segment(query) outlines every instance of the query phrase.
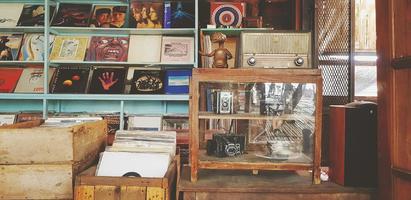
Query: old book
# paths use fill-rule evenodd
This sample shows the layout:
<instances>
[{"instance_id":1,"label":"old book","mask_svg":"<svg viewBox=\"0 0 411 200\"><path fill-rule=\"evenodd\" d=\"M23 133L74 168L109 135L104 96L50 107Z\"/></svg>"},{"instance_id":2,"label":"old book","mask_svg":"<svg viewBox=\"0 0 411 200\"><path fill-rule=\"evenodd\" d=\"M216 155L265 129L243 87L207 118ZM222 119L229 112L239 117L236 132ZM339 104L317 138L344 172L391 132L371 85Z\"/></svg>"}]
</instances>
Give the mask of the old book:
<instances>
[{"instance_id":1,"label":"old book","mask_svg":"<svg viewBox=\"0 0 411 200\"><path fill-rule=\"evenodd\" d=\"M14 90L18 80L23 70L24 69L18 68L0 68L0 93L12 93Z\"/></svg>"},{"instance_id":2,"label":"old book","mask_svg":"<svg viewBox=\"0 0 411 200\"><path fill-rule=\"evenodd\" d=\"M20 3L0 3L0 27L14 27L17 25L20 15L22 12L24 4Z\"/></svg>"},{"instance_id":3,"label":"old book","mask_svg":"<svg viewBox=\"0 0 411 200\"><path fill-rule=\"evenodd\" d=\"M91 13L92 9L92 4L78 4L64 3L60 3L56 14L53 18L51 25L53 26L74 27L86 27L88 26Z\"/></svg>"},{"instance_id":4,"label":"old book","mask_svg":"<svg viewBox=\"0 0 411 200\"><path fill-rule=\"evenodd\" d=\"M97 61L122 62L126 62L128 53L129 43L129 37L117 37L97 36L92 36L86 58L87 61Z\"/></svg>"},{"instance_id":5,"label":"old book","mask_svg":"<svg viewBox=\"0 0 411 200\"><path fill-rule=\"evenodd\" d=\"M45 9L44 5L38 5L40 4L35 5L31 4L25 4L22 11L17 25L20 26L44 26L44 19ZM54 12L55 6L50 6L50 15L51 17Z\"/></svg>"},{"instance_id":6,"label":"old book","mask_svg":"<svg viewBox=\"0 0 411 200\"><path fill-rule=\"evenodd\" d=\"M52 50L50 56L50 60L55 61L83 61L85 57L85 55L89 42L89 37L83 36L56 36L54 41Z\"/></svg>"},{"instance_id":7,"label":"old book","mask_svg":"<svg viewBox=\"0 0 411 200\"><path fill-rule=\"evenodd\" d=\"M123 28L127 26L126 24L126 20L128 7L126 6L103 5L102 5L95 5L93 10L91 19L90 24L89 26L99 28L99 27L104 28Z\"/></svg>"},{"instance_id":8,"label":"old book","mask_svg":"<svg viewBox=\"0 0 411 200\"><path fill-rule=\"evenodd\" d=\"M44 91L44 75L43 66L37 66L39 67L34 67L24 68L16 87L14 92L17 93L43 93ZM48 83L50 83L50 81L54 73L55 69L56 68L49 68L48 73Z\"/></svg>"},{"instance_id":9,"label":"old book","mask_svg":"<svg viewBox=\"0 0 411 200\"><path fill-rule=\"evenodd\" d=\"M87 86L89 77L90 69L89 67L76 67L62 66L58 68L57 69L50 85L50 93L85 93L86 91Z\"/></svg>"},{"instance_id":10,"label":"old book","mask_svg":"<svg viewBox=\"0 0 411 200\"><path fill-rule=\"evenodd\" d=\"M161 63L177 63L186 64L193 63L194 61L194 38L192 37L177 37L165 36L162 38L161 59Z\"/></svg>"},{"instance_id":11,"label":"old book","mask_svg":"<svg viewBox=\"0 0 411 200\"><path fill-rule=\"evenodd\" d=\"M95 94L122 94L124 91L125 83L126 69L123 67L108 67L104 66L106 67L93 67L92 74L89 86L88 93Z\"/></svg>"},{"instance_id":12,"label":"old book","mask_svg":"<svg viewBox=\"0 0 411 200\"><path fill-rule=\"evenodd\" d=\"M23 38L23 39L19 53L18 58L18 60L23 61L43 61L44 59L44 43L45 39L43 34L33 33L26 33ZM52 43L53 45L54 35L50 35L50 39L49 40L50 44L49 49L51 49Z\"/></svg>"},{"instance_id":13,"label":"old book","mask_svg":"<svg viewBox=\"0 0 411 200\"><path fill-rule=\"evenodd\" d=\"M167 114L169 115L164 115L162 118L162 130L165 131L176 131L177 135L177 144L188 144L189 142L189 120L188 115L176 114Z\"/></svg>"},{"instance_id":14,"label":"old book","mask_svg":"<svg viewBox=\"0 0 411 200\"><path fill-rule=\"evenodd\" d=\"M143 0L131 0L130 3L130 9L129 14L130 12L129 21L129 27L132 28L162 28L164 10L162 2L155 2Z\"/></svg>"},{"instance_id":15,"label":"old book","mask_svg":"<svg viewBox=\"0 0 411 200\"><path fill-rule=\"evenodd\" d=\"M15 123L16 115L14 114L0 114L0 126L5 125L13 124Z\"/></svg>"},{"instance_id":16,"label":"old book","mask_svg":"<svg viewBox=\"0 0 411 200\"><path fill-rule=\"evenodd\" d=\"M163 94L164 92L164 74L162 70L153 68L148 69L146 68L134 69L128 71L128 74L133 74L132 77L130 90L129 94Z\"/></svg>"},{"instance_id":17,"label":"old book","mask_svg":"<svg viewBox=\"0 0 411 200\"><path fill-rule=\"evenodd\" d=\"M29 121L39 120L43 118L42 112L36 111L22 111L21 113L17 114L16 124L17 123Z\"/></svg>"},{"instance_id":18,"label":"old book","mask_svg":"<svg viewBox=\"0 0 411 200\"><path fill-rule=\"evenodd\" d=\"M128 62L147 63L160 63L161 48L162 36L160 35L131 35L130 38L130 44L128 54Z\"/></svg>"},{"instance_id":19,"label":"old book","mask_svg":"<svg viewBox=\"0 0 411 200\"><path fill-rule=\"evenodd\" d=\"M23 36L22 34L4 34L0 33L0 60L9 60L9 61L18 59L18 55L22 40Z\"/></svg>"}]
</instances>

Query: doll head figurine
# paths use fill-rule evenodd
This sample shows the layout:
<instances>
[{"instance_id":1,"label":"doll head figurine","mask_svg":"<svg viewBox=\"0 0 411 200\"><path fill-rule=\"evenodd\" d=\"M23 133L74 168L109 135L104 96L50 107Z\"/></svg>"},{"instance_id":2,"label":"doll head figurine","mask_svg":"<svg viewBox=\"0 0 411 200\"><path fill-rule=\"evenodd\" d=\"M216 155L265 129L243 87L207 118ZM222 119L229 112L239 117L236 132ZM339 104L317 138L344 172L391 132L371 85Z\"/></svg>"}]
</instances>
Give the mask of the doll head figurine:
<instances>
[{"instance_id":1,"label":"doll head figurine","mask_svg":"<svg viewBox=\"0 0 411 200\"><path fill-rule=\"evenodd\" d=\"M232 58L232 54L224 47L224 42L226 41L227 37L223 33L219 32L216 32L211 35L211 42L220 44L218 48L209 53L200 52L200 55L210 57L214 57L212 67L215 68L228 68L227 60L231 59Z\"/></svg>"}]
</instances>

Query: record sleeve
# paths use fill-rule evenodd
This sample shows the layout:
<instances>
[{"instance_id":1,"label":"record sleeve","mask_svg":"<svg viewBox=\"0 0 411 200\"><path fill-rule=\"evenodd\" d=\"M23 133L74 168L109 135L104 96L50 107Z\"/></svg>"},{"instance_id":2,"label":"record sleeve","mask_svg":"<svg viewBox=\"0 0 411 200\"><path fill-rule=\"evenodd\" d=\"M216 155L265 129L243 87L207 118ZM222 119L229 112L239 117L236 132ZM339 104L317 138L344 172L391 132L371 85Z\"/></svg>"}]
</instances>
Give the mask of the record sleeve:
<instances>
[{"instance_id":1,"label":"record sleeve","mask_svg":"<svg viewBox=\"0 0 411 200\"><path fill-rule=\"evenodd\" d=\"M17 24L21 13L22 13L23 8L24 4L20 3L0 3L0 27L16 27Z\"/></svg>"},{"instance_id":2,"label":"record sleeve","mask_svg":"<svg viewBox=\"0 0 411 200\"><path fill-rule=\"evenodd\" d=\"M195 6L194 1L172 1L171 4L171 28L194 28L195 24Z\"/></svg>"},{"instance_id":3,"label":"record sleeve","mask_svg":"<svg viewBox=\"0 0 411 200\"><path fill-rule=\"evenodd\" d=\"M162 28L164 10L163 3L161 2L156 2L136 0L131 0L130 3L130 12L129 20L130 28Z\"/></svg>"},{"instance_id":4,"label":"record sleeve","mask_svg":"<svg viewBox=\"0 0 411 200\"><path fill-rule=\"evenodd\" d=\"M91 61L102 61L117 62L115 61L122 62L127 62L127 58L129 47L129 37L113 37L97 36L93 36L90 42L89 50L87 54L86 60Z\"/></svg>"},{"instance_id":5,"label":"record sleeve","mask_svg":"<svg viewBox=\"0 0 411 200\"><path fill-rule=\"evenodd\" d=\"M103 28L122 28L126 27L126 20L128 7L126 6L103 5L95 5L93 10L91 19L90 23L90 27Z\"/></svg>"},{"instance_id":6,"label":"record sleeve","mask_svg":"<svg viewBox=\"0 0 411 200\"><path fill-rule=\"evenodd\" d=\"M158 70L152 69L153 70L140 69L136 69L131 72L132 74L133 72L133 77L131 81L131 85L130 94L163 94L164 92L164 74L162 70ZM129 72L130 74L130 69Z\"/></svg>"},{"instance_id":7,"label":"record sleeve","mask_svg":"<svg viewBox=\"0 0 411 200\"><path fill-rule=\"evenodd\" d=\"M162 35L131 35L130 38L130 45L128 55L128 62L147 63L160 63Z\"/></svg>"},{"instance_id":8,"label":"record sleeve","mask_svg":"<svg viewBox=\"0 0 411 200\"><path fill-rule=\"evenodd\" d=\"M93 71L92 69L92 74L89 88L88 93L95 94L122 94L124 90L125 84L126 69L123 67L94 67Z\"/></svg>"},{"instance_id":9,"label":"record sleeve","mask_svg":"<svg viewBox=\"0 0 411 200\"><path fill-rule=\"evenodd\" d=\"M17 25L20 26L44 26L44 19L45 9L44 5L37 5L25 4L22 11ZM56 6L50 6L50 16L54 13L55 7Z\"/></svg>"},{"instance_id":10,"label":"record sleeve","mask_svg":"<svg viewBox=\"0 0 411 200\"><path fill-rule=\"evenodd\" d=\"M14 92L17 93L43 93L44 91L44 70L43 66L37 66L39 67L34 67L24 68L16 87ZM48 83L50 83L50 81L54 73L55 69L56 68L49 68L48 73L48 79L49 79Z\"/></svg>"},{"instance_id":11,"label":"record sleeve","mask_svg":"<svg viewBox=\"0 0 411 200\"><path fill-rule=\"evenodd\" d=\"M11 93L13 92L21 74L23 70L24 69L18 68L2 68L4 67L0 68L0 93Z\"/></svg>"},{"instance_id":12,"label":"record sleeve","mask_svg":"<svg viewBox=\"0 0 411 200\"><path fill-rule=\"evenodd\" d=\"M52 50L50 56L50 60L59 61L83 61L85 57L85 55L89 42L89 37L83 36L56 36L54 41Z\"/></svg>"},{"instance_id":13,"label":"record sleeve","mask_svg":"<svg viewBox=\"0 0 411 200\"><path fill-rule=\"evenodd\" d=\"M22 40L23 36L22 34L1 34L0 32L0 60L9 60L9 61L18 59L18 55Z\"/></svg>"},{"instance_id":14,"label":"record sleeve","mask_svg":"<svg viewBox=\"0 0 411 200\"><path fill-rule=\"evenodd\" d=\"M43 34L33 33L26 33L23 38L21 46L19 53L18 60L23 61L43 61L44 59L44 48L43 44L45 39ZM53 43L54 37L54 35L50 35L50 40L49 38L50 46L50 50Z\"/></svg>"},{"instance_id":15,"label":"record sleeve","mask_svg":"<svg viewBox=\"0 0 411 200\"><path fill-rule=\"evenodd\" d=\"M186 64L193 63L194 61L194 38L192 37L176 37L164 36L162 41L161 58L161 63L177 63Z\"/></svg>"},{"instance_id":16,"label":"record sleeve","mask_svg":"<svg viewBox=\"0 0 411 200\"><path fill-rule=\"evenodd\" d=\"M60 66L56 71L51 84L50 87L50 93L85 93L86 91L87 86L89 77L90 69L89 67L76 67Z\"/></svg>"},{"instance_id":17,"label":"record sleeve","mask_svg":"<svg viewBox=\"0 0 411 200\"><path fill-rule=\"evenodd\" d=\"M89 21L92 9L92 4L76 4L64 3L60 3L58 10L52 21L51 25L53 26L72 27L86 27L89 25Z\"/></svg>"}]
</instances>

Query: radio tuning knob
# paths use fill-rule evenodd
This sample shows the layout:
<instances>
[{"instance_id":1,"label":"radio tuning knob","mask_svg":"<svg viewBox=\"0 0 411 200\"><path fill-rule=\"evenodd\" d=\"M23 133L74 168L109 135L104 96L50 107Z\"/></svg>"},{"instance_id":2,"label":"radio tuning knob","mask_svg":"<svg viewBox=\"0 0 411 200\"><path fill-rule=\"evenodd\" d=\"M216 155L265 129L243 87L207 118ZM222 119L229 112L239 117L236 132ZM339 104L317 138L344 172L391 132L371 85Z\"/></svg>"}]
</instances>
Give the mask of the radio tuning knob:
<instances>
[{"instance_id":1,"label":"radio tuning knob","mask_svg":"<svg viewBox=\"0 0 411 200\"><path fill-rule=\"evenodd\" d=\"M298 66L302 66L304 63L304 59L301 57L297 57L294 61L295 65Z\"/></svg>"},{"instance_id":2,"label":"radio tuning knob","mask_svg":"<svg viewBox=\"0 0 411 200\"><path fill-rule=\"evenodd\" d=\"M250 57L247 61L248 65L253 66L256 64L256 60L255 57Z\"/></svg>"}]
</instances>

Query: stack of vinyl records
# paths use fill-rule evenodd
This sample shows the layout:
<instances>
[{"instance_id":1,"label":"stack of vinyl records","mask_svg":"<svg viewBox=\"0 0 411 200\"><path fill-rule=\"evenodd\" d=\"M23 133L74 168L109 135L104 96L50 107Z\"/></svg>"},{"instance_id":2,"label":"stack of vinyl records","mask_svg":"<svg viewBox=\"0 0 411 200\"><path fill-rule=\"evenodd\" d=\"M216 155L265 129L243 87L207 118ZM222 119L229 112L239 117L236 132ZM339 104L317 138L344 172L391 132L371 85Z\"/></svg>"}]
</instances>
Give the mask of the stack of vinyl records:
<instances>
[{"instance_id":1,"label":"stack of vinyl records","mask_svg":"<svg viewBox=\"0 0 411 200\"><path fill-rule=\"evenodd\" d=\"M171 161L175 155L176 149L176 131L118 131L116 134L115 139L112 146L106 148L105 152L102 152L96 172L96 176L111 176L144 177L154 177L159 178L164 177Z\"/></svg>"}]
</instances>

